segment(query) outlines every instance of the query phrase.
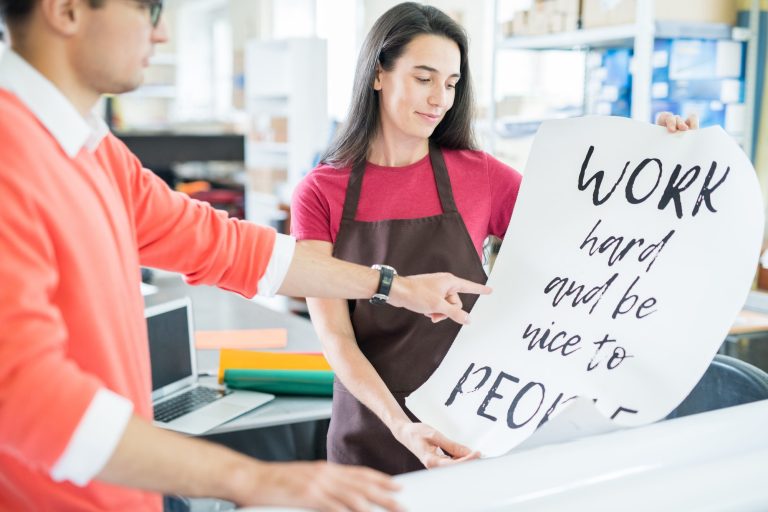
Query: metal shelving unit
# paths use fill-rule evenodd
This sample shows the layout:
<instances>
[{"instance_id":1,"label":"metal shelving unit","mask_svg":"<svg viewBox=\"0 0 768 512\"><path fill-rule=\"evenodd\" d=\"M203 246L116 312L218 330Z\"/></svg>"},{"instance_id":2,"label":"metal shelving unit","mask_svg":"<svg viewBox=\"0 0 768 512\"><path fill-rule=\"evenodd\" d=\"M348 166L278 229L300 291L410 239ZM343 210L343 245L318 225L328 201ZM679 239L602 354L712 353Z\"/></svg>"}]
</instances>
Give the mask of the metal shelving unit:
<instances>
[{"instance_id":1,"label":"metal shelving unit","mask_svg":"<svg viewBox=\"0 0 768 512\"><path fill-rule=\"evenodd\" d=\"M747 63L745 77L745 105L748 113L753 113L756 99L757 53L757 40L760 20L758 0L752 0L749 28L735 27L726 24L662 22L654 22L654 0L637 0L635 23L551 34L502 38L498 28L498 0L494 0L493 55L491 75L491 104L488 110L488 124L490 128L490 150L494 151L498 134L496 130L496 71L498 52L508 50L529 50L533 51L564 50L585 51L591 49L618 47L632 47L634 54L634 64L631 103L631 118L649 120L651 112L651 83L652 79L654 42L656 38L681 38L726 39L747 42ZM744 133L743 148L748 155L752 155L754 115L747 115Z\"/></svg>"},{"instance_id":2,"label":"metal shelving unit","mask_svg":"<svg viewBox=\"0 0 768 512\"><path fill-rule=\"evenodd\" d=\"M281 118L288 124L281 140L261 140L251 137L246 147L246 163L249 168L285 168L290 191L312 167L315 156L327 142L328 122L326 85L327 59L325 41L308 38L265 41L255 39L246 44L245 89L246 110L251 118ZM307 93L307 83L313 83L312 94Z\"/></svg>"}]
</instances>

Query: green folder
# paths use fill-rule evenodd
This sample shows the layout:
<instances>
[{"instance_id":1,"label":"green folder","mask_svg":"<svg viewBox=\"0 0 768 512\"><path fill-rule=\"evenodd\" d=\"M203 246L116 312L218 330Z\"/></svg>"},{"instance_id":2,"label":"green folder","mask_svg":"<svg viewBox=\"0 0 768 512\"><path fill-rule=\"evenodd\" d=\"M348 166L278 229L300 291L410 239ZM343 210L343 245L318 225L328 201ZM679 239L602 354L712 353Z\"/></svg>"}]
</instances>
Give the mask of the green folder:
<instances>
[{"instance_id":1,"label":"green folder","mask_svg":"<svg viewBox=\"0 0 768 512\"><path fill-rule=\"evenodd\" d=\"M224 382L229 388L252 390L280 395L333 396L333 386L334 372L329 370L278 370L256 369L227 369L224 373Z\"/></svg>"}]
</instances>

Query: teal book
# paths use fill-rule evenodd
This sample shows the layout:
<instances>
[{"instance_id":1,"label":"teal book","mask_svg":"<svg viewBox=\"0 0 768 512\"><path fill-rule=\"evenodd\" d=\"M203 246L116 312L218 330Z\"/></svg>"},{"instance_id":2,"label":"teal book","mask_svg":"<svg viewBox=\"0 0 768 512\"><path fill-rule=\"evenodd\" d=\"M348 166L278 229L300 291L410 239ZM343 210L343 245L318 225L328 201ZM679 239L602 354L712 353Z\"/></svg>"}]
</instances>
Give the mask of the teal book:
<instances>
[{"instance_id":1,"label":"teal book","mask_svg":"<svg viewBox=\"0 0 768 512\"><path fill-rule=\"evenodd\" d=\"M281 395L326 396L330 397L333 393L333 386L334 372L329 370L290 370L252 369L227 369L224 373L224 382L229 388L257 391Z\"/></svg>"}]
</instances>

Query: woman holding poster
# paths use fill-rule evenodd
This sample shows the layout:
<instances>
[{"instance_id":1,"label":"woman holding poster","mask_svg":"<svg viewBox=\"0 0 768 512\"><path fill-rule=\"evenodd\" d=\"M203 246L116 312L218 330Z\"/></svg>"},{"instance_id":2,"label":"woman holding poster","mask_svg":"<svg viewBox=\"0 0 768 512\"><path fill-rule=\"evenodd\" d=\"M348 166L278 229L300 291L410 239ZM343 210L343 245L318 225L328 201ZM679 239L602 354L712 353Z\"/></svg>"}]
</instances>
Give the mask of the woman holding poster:
<instances>
[{"instance_id":1,"label":"woman holding poster","mask_svg":"<svg viewBox=\"0 0 768 512\"><path fill-rule=\"evenodd\" d=\"M349 116L320 163L297 187L292 204L292 234L304 245L342 259L379 268L382 276L378 300L357 300L307 299L309 310L328 359L336 373L331 424L328 439L328 459L339 463L367 465L392 475L472 459L479 456L414 417L405 407L404 398L424 383L442 361L461 326L386 306L387 288L397 273L450 272L472 281L485 282L482 254L483 241L490 235L504 238L521 182L521 174L476 147L472 130L473 104L466 32L457 23L435 7L405 2L390 9L378 19L365 40L359 58ZM658 121L673 131L694 127L695 119L687 123L669 114ZM464 295L465 306L471 307L477 297Z\"/></svg>"}]
</instances>

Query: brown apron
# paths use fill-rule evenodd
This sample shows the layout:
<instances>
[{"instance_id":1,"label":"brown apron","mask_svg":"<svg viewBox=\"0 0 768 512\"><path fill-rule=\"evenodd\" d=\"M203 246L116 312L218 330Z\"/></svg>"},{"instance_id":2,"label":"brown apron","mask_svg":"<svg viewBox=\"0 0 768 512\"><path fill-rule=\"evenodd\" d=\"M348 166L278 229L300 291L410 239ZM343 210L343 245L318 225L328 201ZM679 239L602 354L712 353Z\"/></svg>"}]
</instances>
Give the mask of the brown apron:
<instances>
[{"instance_id":1,"label":"brown apron","mask_svg":"<svg viewBox=\"0 0 768 512\"><path fill-rule=\"evenodd\" d=\"M443 213L425 218L364 222L355 220L366 162L353 166L347 189L341 223L333 253L338 258L368 266L377 263L392 265L401 275L408 275L437 272L449 272L472 281L485 283L486 276L473 243L455 204L449 177L441 151L430 142L429 153ZM366 300L350 301L350 314L358 345L381 377L400 405L412 420L418 421L405 407L404 398L424 383L438 366L448 351L460 328L454 321L446 320L434 325L426 316L387 305L372 305ZM420 461L392 435L387 427L366 407L359 402L337 379L334 384L332 417L328 435L328 460L339 463L365 465L390 474L398 474L425 468ZM464 309L470 309L478 297L474 295L462 295ZM389 193L399 193L395 187Z\"/></svg>"}]
</instances>

